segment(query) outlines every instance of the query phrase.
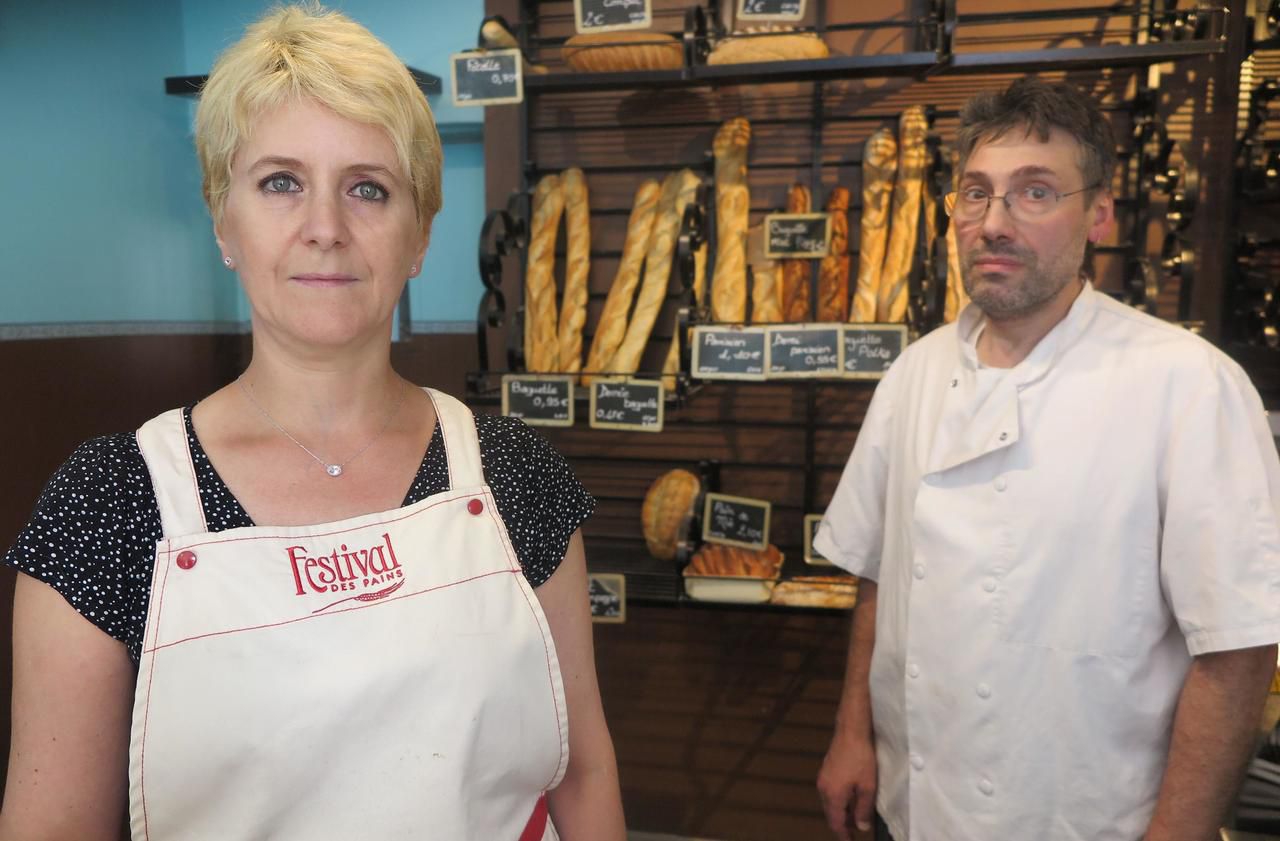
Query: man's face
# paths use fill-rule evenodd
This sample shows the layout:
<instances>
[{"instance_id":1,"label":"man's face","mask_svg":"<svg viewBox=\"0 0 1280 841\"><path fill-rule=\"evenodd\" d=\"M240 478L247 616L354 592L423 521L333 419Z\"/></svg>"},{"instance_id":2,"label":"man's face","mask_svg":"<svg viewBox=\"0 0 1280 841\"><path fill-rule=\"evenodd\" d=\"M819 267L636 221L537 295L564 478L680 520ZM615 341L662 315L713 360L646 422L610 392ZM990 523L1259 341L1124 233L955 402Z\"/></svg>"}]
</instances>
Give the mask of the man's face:
<instances>
[{"instance_id":1,"label":"man's face","mask_svg":"<svg viewBox=\"0 0 1280 841\"><path fill-rule=\"evenodd\" d=\"M980 141L969 158L957 188L961 195L977 190L993 197L985 214L974 219L959 218L964 214L953 212L964 287L970 298L993 320L1023 317L1045 307L1078 279L1087 241L1099 241L1113 220L1113 201L1105 188L1088 203L1080 190L1094 185L1086 184L1080 168L1081 150L1075 138L1055 127L1046 141L1017 128L996 139ZM1019 196L1045 200L1033 213L1019 206ZM1013 208L997 197L1006 195ZM1075 193L1057 200L1057 194Z\"/></svg>"}]
</instances>

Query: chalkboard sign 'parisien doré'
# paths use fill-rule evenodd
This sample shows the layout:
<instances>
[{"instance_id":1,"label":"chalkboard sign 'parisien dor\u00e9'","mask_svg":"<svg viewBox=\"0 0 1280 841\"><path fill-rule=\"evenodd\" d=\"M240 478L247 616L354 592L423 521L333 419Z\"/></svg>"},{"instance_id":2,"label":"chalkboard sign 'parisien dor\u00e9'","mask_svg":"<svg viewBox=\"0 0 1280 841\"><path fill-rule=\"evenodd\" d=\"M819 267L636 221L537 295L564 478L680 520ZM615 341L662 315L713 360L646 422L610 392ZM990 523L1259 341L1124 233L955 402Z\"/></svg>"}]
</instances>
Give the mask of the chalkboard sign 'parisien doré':
<instances>
[{"instance_id":1,"label":"chalkboard sign 'parisien dor\u00e9'","mask_svg":"<svg viewBox=\"0 0 1280 841\"><path fill-rule=\"evenodd\" d=\"M766 338L763 328L719 327L702 326L694 329L692 372L693 378L735 380L764 380Z\"/></svg>"},{"instance_id":2,"label":"chalkboard sign 'parisien dor\u00e9'","mask_svg":"<svg viewBox=\"0 0 1280 841\"><path fill-rule=\"evenodd\" d=\"M509 50L477 51L453 54L450 60L454 104L460 106L475 106L520 103L523 99L522 56L518 49Z\"/></svg>"},{"instance_id":3,"label":"chalkboard sign 'parisien dor\u00e9'","mask_svg":"<svg viewBox=\"0 0 1280 841\"><path fill-rule=\"evenodd\" d=\"M767 501L708 492L705 496L703 516L703 540L759 550L767 549L768 545L771 511L771 503Z\"/></svg>"},{"instance_id":4,"label":"chalkboard sign 'parisien dor\u00e9'","mask_svg":"<svg viewBox=\"0 0 1280 841\"><path fill-rule=\"evenodd\" d=\"M830 248L830 214L769 214L765 220L765 244L766 256L772 258L821 258L828 255Z\"/></svg>"},{"instance_id":5,"label":"chalkboard sign 'parisien dor\u00e9'","mask_svg":"<svg viewBox=\"0 0 1280 841\"><path fill-rule=\"evenodd\" d=\"M767 20L786 20L793 21L803 19L805 7L805 0L739 0L736 18L744 21Z\"/></svg>"},{"instance_id":6,"label":"chalkboard sign 'parisien dor\u00e9'","mask_svg":"<svg viewBox=\"0 0 1280 841\"><path fill-rule=\"evenodd\" d=\"M844 356L843 365L844 376L851 379L881 379L892 363L903 351L907 343L907 330L905 325L843 325Z\"/></svg>"},{"instance_id":7,"label":"chalkboard sign 'parisien dor\u00e9'","mask_svg":"<svg viewBox=\"0 0 1280 841\"><path fill-rule=\"evenodd\" d=\"M597 380L592 381L590 396L590 412L589 425L594 428L655 432L662 431L665 393L661 382L644 380Z\"/></svg>"},{"instance_id":8,"label":"chalkboard sign 'parisien dor\u00e9'","mask_svg":"<svg viewBox=\"0 0 1280 841\"><path fill-rule=\"evenodd\" d=\"M578 33L601 32L631 29L648 28L652 22L651 5L650 0L574 0L575 26Z\"/></svg>"},{"instance_id":9,"label":"chalkboard sign 'parisien dor\u00e9'","mask_svg":"<svg viewBox=\"0 0 1280 841\"><path fill-rule=\"evenodd\" d=\"M770 378L793 378L838 377L841 373L841 326L837 324L768 328L768 362L767 373Z\"/></svg>"},{"instance_id":10,"label":"chalkboard sign 'parisien dor\u00e9'","mask_svg":"<svg viewBox=\"0 0 1280 841\"><path fill-rule=\"evenodd\" d=\"M504 415L520 418L527 424L537 426L572 426L574 422L574 378L570 376L554 375L509 375L502 378L502 411Z\"/></svg>"}]
</instances>

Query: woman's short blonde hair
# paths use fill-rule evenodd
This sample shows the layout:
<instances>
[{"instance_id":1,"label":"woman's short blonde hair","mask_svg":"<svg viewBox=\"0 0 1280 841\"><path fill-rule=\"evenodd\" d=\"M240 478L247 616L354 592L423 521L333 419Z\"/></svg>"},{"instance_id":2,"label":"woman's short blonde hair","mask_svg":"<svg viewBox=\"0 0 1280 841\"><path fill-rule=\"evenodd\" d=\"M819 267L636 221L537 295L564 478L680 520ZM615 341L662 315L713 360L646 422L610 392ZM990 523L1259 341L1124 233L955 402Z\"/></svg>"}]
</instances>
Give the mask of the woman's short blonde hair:
<instances>
[{"instance_id":1,"label":"woman's short blonde hair","mask_svg":"<svg viewBox=\"0 0 1280 841\"><path fill-rule=\"evenodd\" d=\"M442 147L428 102L404 64L366 28L342 14L309 4L277 7L248 28L244 36L219 56L203 89L196 114L195 141L203 176L203 195L216 224L220 221L230 184L232 161L260 114L279 105L301 99L311 99L352 120L381 127L388 133L412 190L422 233L428 234L432 219L441 207Z\"/></svg>"}]
</instances>

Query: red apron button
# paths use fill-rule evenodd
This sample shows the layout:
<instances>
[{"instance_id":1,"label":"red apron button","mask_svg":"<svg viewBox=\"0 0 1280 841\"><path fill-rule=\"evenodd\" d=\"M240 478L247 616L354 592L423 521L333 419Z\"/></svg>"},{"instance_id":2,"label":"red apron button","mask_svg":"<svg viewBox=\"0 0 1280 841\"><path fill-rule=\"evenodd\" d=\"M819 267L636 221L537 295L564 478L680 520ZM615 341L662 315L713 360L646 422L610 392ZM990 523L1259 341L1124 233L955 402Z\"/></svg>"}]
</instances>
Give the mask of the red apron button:
<instances>
[{"instance_id":1,"label":"red apron button","mask_svg":"<svg viewBox=\"0 0 1280 841\"><path fill-rule=\"evenodd\" d=\"M195 553L189 550L184 550L178 554L176 561L178 567L184 570L189 570L195 566L197 558Z\"/></svg>"},{"instance_id":2,"label":"red apron button","mask_svg":"<svg viewBox=\"0 0 1280 841\"><path fill-rule=\"evenodd\" d=\"M474 515L478 515L482 513L484 509L484 504L479 498L473 498L468 502L467 507L468 512Z\"/></svg>"}]
</instances>

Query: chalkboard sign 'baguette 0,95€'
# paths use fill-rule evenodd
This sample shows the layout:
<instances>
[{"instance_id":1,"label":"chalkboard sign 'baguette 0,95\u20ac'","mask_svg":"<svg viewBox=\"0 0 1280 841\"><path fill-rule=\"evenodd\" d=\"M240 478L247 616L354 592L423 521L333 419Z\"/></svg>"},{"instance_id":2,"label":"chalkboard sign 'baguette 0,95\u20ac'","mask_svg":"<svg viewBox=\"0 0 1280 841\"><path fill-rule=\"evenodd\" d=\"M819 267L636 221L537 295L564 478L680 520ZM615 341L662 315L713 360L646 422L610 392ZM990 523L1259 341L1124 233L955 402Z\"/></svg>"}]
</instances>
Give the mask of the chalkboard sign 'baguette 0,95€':
<instances>
[{"instance_id":1,"label":"chalkboard sign 'baguette 0,95\u20ac'","mask_svg":"<svg viewBox=\"0 0 1280 841\"><path fill-rule=\"evenodd\" d=\"M523 99L522 56L518 49L478 51L453 54L450 59L454 104L458 106L475 106L520 103Z\"/></svg>"},{"instance_id":2,"label":"chalkboard sign 'baguette 0,95\u20ac'","mask_svg":"<svg viewBox=\"0 0 1280 841\"><path fill-rule=\"evenodd\" d=\"M628 29L648 28L652 23L651 0L574 0L575 26L578 33L604 32Z\"/></svg>"},{"instance_id":3,"label":"chalkboard sign 'baguette 0,95\u20ac'","mask_svg":"<svg viewBox=\"0 0 1280 841\"><path fill-rule=\"evenodd\" d=\"M796 21L804 18L805 0L738 0L736 20L743 21L756 21L771 20Z\"/></svg>"},{"instance_id":4,"label":"chalkboard sign 'baguette 0,95\u20ac'","mask_svg":"<svg viewBox=\"0 0 1280 841\"><path fill-rule=\"evenodd\" d=\"M508 375L502 378L502 415L519 418L529 425L560 427L572 426L574 422L574 377L561 375Z\"/></svg>"},{"instance_id":5,"label":"chalkboard sign 'baguette 0,95\u20ac'","mask_svg":"<svg viewBox=\"0 0 1280 841\"><path fill-rule=\"evenodd\" d=\"M768 549L771 510L771 504L767 501L708 492L705 496L703 516L703 537L704 541L760 550Z\"/></svg>"},{"instance_id":6,"label":"chalkboard sign 'baguette 0,95\u20ac'","mask_svg":"<svg viewBox=\"0 0 1280 841\"><path fill-rule=\"evenodd\" d=\"M597 380L591 383L589 425L594 428L655 432L662 432L665 394L661 381L637 380Z\"/></svg>"},{"instance_id":7,"label":"chalkboard sign 'baguette 0,95\u20ac'","mask_svg":"<svg viewBox=\"0 0 1280 841\"><path fill-rule=\"evenodd\" d=\"M693 378L733 380L762 380L765 376L765 359L766 337L763 327L694 327L692 373Z\"/></svg>"}]
</instances>

